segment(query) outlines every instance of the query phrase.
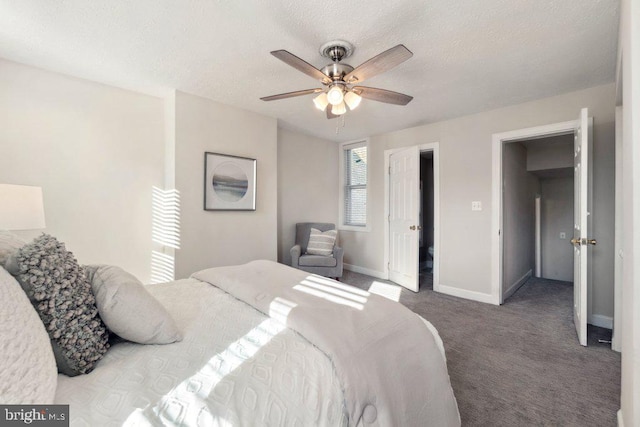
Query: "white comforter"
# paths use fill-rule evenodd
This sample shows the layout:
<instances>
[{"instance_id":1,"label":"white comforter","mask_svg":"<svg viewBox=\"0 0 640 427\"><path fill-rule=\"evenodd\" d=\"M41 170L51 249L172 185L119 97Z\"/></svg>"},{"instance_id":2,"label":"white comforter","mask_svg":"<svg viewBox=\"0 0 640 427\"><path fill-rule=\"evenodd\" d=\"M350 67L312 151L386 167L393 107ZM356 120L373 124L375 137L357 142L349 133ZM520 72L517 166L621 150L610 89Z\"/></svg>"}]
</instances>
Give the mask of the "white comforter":
<instances>
[{"instance_id":1,"label":"white comforter","mask_svg":"<svg viewBox=\"0 0 640 427\"><path fill-rule=\"evenodd\" d=\"M343 385L331 358L306 339L283 324L290 307L283 305L266 315L210 284L193 279L148 287L150 291L167 307L186 336L182 342L168 345L142 345L126 343L115 344L91 374L70 378L60 374L55 403L70 403L71 425L168 425L233 426L272 425L276 426L313 425L333 426L348 425L349 419ZM429 325L433 337L438 349L431 350L444 360L440 340L434 328ZM456 407L455 415L448 424L460 424ZM442 388L443 396L451 393L447 377L447 384ZM423 424L431 425L427 417Z\"/></svg>"},{"instance_id":2,"label":"white comforter","mask_svg":"<svg viewBox=\"0 0 640 427\"><path fill-rule=\"evenodd\" d=\"M184 333L183 341L168 345L141 345L127 342L114 345L91 374L74 377L59 375L56 403L70 404L71 426L165 425L234 426L271 425L276 426L345 425L342 393L330 360L320 351L296 333L211 285L194 279L189 279L148 287L152 294L166 306ZM209 409L200 411L202 405Z\"/></svg>"}]
</instances>

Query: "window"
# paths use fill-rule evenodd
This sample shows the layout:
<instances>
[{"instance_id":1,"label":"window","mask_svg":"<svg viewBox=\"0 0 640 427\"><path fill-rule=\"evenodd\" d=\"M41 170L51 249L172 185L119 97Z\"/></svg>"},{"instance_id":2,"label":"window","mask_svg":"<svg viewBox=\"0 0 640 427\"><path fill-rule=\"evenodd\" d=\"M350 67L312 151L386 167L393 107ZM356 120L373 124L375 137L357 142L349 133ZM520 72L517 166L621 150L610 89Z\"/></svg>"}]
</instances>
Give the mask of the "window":
<instances>
[{"instance_id":1,"label":"window","mask_svg":"<svg viewBox=\"0 0 640 427\"><path fill-rule=\"evenodd\" d=\"M342 218L341 225L358 229L367 227L367 175L368 171L367 152L367 146L366 141L356 143L346 144L342 147L343 179Z\"/></svg>"}]
</instances>

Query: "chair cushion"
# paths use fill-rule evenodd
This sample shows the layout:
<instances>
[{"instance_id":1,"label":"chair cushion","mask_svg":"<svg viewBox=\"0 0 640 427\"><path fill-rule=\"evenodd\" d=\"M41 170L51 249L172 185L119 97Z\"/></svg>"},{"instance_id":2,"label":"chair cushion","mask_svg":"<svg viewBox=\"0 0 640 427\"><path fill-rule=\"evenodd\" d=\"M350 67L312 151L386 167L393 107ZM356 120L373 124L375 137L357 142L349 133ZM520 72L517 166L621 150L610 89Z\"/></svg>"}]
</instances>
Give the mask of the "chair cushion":
<instances>
[{"instance_id":1,"label":"chair cushion","mask_svg":"<svg viewBox=\"0 0 640 427\"><path fill-rule=\"evenodd\" d=\"M309 241L306 252L307 254L329 256L333 253L333 249L337 236L337 230L330 230L323 232L317 229L311 228L309 239Z\"/></svg>"},{"instance_id":2,"label":"chair cushion","mask_svg":"<svg viewBox=\"0 0 640 427\"><path fill-rule=\"evenodd\" d=\"M329 256L315 255L302 255L299 259L299 266L316 267L336 267L338 261L333 257Z\"/></svg>"}]
</instances>

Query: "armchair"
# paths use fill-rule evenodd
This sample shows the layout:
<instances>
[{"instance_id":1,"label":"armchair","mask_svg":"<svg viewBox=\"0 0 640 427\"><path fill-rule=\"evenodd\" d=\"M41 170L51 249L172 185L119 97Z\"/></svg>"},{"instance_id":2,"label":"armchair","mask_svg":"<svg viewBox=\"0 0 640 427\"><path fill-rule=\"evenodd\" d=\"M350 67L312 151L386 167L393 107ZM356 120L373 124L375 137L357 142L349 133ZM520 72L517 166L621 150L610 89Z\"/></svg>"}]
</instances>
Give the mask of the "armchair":
<instances>
[{"instance_id":1,"label":"armchair","mask_svg":"<svg viewBox=\"0 0 640 427\"><path fill-rule=\"evenodd\" d=\"M296 224L296 232L295 245L291 248L290 252L292 260L292 267L315 274L338 279L343 275L343 250L338 244L337 239L331 256L311 255L306 253L311 227L322 231L326 231L335 229L335 225L330 223L314 223L300 223Z\"/></svg>"}]
</instances>

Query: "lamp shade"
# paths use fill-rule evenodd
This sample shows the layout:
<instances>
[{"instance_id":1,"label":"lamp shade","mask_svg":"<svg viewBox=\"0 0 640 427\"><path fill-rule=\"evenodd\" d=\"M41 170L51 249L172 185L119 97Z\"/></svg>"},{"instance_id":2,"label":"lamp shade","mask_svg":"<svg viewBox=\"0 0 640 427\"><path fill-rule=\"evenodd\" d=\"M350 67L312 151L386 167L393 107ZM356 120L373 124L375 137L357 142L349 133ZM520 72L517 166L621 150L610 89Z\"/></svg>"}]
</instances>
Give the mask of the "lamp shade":
<instances>
[{"instance_id":1,"label":"lamp shade","mask_svg":"<svg viewBox=\"0 0 640 427\"><path fill-rule=\"evenodd\" d=\"M359 95L351 91L348 91L344 97L344 99L345 103L349 106L350 110L354 110L360 103L362 99Z\"/></svg>"},{"instance_id":2,"label":"lamp shade","mask_svg":"<svg viewBox=\"0 0 640 427\"><path fill-rule=\"evenodd\" d=\"M340 104L332 106L331 113L335 115L341 115L345 113L346 113L346 107L344 102L341 102Z\"/></svg>"},{"instance_id":3,"label":"lamp shade","mask_svg":"<svg viewBox=\"0 0 640 427\"><path fill-rule=\"evenodd\" d=\"M21 230L40 229L45 228L45 222L42 191L41 187L28 186L4 184L0 184L0 229L11 230Z\"/></svg>"},{"instance_id":4,"label":"lamp shade","mask_svg":"<svg viewBox=\"0 0 640 427\"><path fill-rule=\"evenodd\" d=\"M323 92L319 95L313 99L313 101L317 109L324 111L329 103L328 99L327 98L327 94Z\"/></svg>"}]
</instances>

